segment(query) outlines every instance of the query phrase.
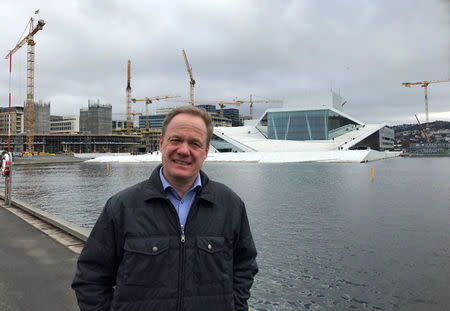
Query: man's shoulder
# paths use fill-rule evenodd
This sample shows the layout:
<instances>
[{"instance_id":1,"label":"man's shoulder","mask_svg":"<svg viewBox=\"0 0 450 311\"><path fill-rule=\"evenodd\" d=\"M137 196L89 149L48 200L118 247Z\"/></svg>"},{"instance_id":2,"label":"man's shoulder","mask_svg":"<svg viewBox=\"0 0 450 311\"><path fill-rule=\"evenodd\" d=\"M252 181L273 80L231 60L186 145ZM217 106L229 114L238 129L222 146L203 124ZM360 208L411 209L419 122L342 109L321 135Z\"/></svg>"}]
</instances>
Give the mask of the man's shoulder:
<instances>
[{"instance_id":1,"label":"man's shoulder","mask_svg":"<svg viewBox=\"0 0 450 311\"><path fill-rule=\"evenodd\" d=\"M228 186L222 183L217 181L209 180L207 185L206 185L205 189L208 195L216 201L225 201L229 203L233 203L240 204L242 203L242 200L237 193Z\"/></svg>"},{"instance_id":2,"label":"man's shoulder","mask_svg":"<svg viewBox=\"0 0 450 311\"><path fill-rule=\"evenodd\" d=\"M110 206L117 206L132 205L138 201L145 200L153 196L157 193L157 185L149 179L147 179L124 189L111 196L108 202Z\"/></svg>"}]
</instances>

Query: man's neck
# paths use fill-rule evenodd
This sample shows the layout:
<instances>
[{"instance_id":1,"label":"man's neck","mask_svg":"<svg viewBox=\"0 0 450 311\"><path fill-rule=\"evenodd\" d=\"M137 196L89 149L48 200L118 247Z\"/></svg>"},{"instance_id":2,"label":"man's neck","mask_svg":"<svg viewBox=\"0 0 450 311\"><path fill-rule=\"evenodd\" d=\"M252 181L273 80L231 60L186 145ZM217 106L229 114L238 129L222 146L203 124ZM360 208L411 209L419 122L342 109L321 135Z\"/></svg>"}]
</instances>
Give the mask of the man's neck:
<instances>
[{"instance_id":1,"label":"man's neck","mask_svg":"<svg viewBox=\"0 0 450 311\"><path fill-rule=\"evenodd\" d=\"M197 178L197 176L195 176L195 178L191 180L179 180L181 181L173 180L165 174L164 173L164 168L162 168L162 174L166 181L173 187L180 197L181 198L183 198L186 193L192 188Z\"/></svg>"},{"instance_id":2,"label":"man's neck","mask_svg":"<svg viewBox=\"0 0 450 311\"><path fill-rule=\"evenodd\" d=\"M167 180L170 184L173 187L180 197L181 198L185 197L184 196L189 190L193 185L195 180L186 185L186 183L178 183L178 184L175 182Z\"/></svg>"}]
</instances>

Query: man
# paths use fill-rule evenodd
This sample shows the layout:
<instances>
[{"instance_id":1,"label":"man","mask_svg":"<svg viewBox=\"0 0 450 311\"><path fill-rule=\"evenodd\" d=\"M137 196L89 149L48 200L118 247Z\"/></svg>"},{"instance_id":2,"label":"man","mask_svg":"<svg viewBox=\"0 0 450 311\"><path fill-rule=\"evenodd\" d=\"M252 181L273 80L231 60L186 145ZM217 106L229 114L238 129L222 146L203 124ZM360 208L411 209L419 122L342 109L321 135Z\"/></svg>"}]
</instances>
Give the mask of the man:
<instances>
[{"instance_id":1,"label":"man","mask_svg":"<svg viewBox=\"0 0 450 311\"><path fill-rule=\"evenodd\" d=\"M165 119L160 140L162 164L155 169L149 179L122 191L110 198L92 231L78 260L77 271L72 286L75 291L81 311L95 310L198 311L205 310L242 311L248 309L247 303L254 276L257 272L256 252L249 226L244 203L234 192L224 185L210 180L200 169L207 156L213 128L209 114L204 110L189 106L173 109Z\"/></svg>"}]
</instances>

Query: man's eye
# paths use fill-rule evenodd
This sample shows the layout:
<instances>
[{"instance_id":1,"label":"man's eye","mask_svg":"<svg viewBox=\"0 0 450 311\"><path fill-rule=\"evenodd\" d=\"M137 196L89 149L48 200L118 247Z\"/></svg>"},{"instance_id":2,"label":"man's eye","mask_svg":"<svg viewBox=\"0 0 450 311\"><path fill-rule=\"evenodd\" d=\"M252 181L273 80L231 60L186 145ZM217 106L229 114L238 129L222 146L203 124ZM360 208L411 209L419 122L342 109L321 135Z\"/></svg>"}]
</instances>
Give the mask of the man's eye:
<instances>
[{"instance_id":1,"label":"man's eye","mask_svg":"<svg viewBox=\"0 0 450 311\"><path fill-rule=\"evenodd\" d=\"M177 138L172 138L168 140L172 143L177 143L181 142L181 140Z\"/></svg>"},{"instance_id":2,"label":"man's eye","mask_svg":"<svg viewBox=\"0 0 450 311\"><path fill-rule=\"evenodd\" d=\"M202 146L202 144L198 142L191 142L190 145L195 148L201 148Z\"/></svg>"}]
</instances>

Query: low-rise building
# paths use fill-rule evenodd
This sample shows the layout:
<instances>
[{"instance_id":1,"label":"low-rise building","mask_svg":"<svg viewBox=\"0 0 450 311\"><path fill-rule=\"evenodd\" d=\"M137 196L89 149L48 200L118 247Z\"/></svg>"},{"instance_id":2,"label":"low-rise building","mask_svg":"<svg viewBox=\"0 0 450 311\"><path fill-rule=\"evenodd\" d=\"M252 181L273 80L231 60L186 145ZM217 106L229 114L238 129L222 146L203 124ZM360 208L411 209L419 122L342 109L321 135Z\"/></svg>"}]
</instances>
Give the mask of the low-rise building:
<instances>
[{"instance_id":1,"label":"low-rise building","mask_svg":"<svg viewBox=\"0 0 450 311\"><path fill-rule=\"evenodd\" d=\"M12 135L24 132L24 107L19 107L13 106L15 107L11 107L11 133ZM9 122L9 107L0 107L0 134L8 134Z\"/></svg>"},{"instance_id":2,"label":"low-rise building","mask_svg":"<svg viewBox=\"0 0 450 311\"><path fill-rule=\"evenodd\" d=\"M67 133L74 134L79 132L79 117L77 116L51 116L50 119L50 133Z\"/></svg>"}]
</instances>

